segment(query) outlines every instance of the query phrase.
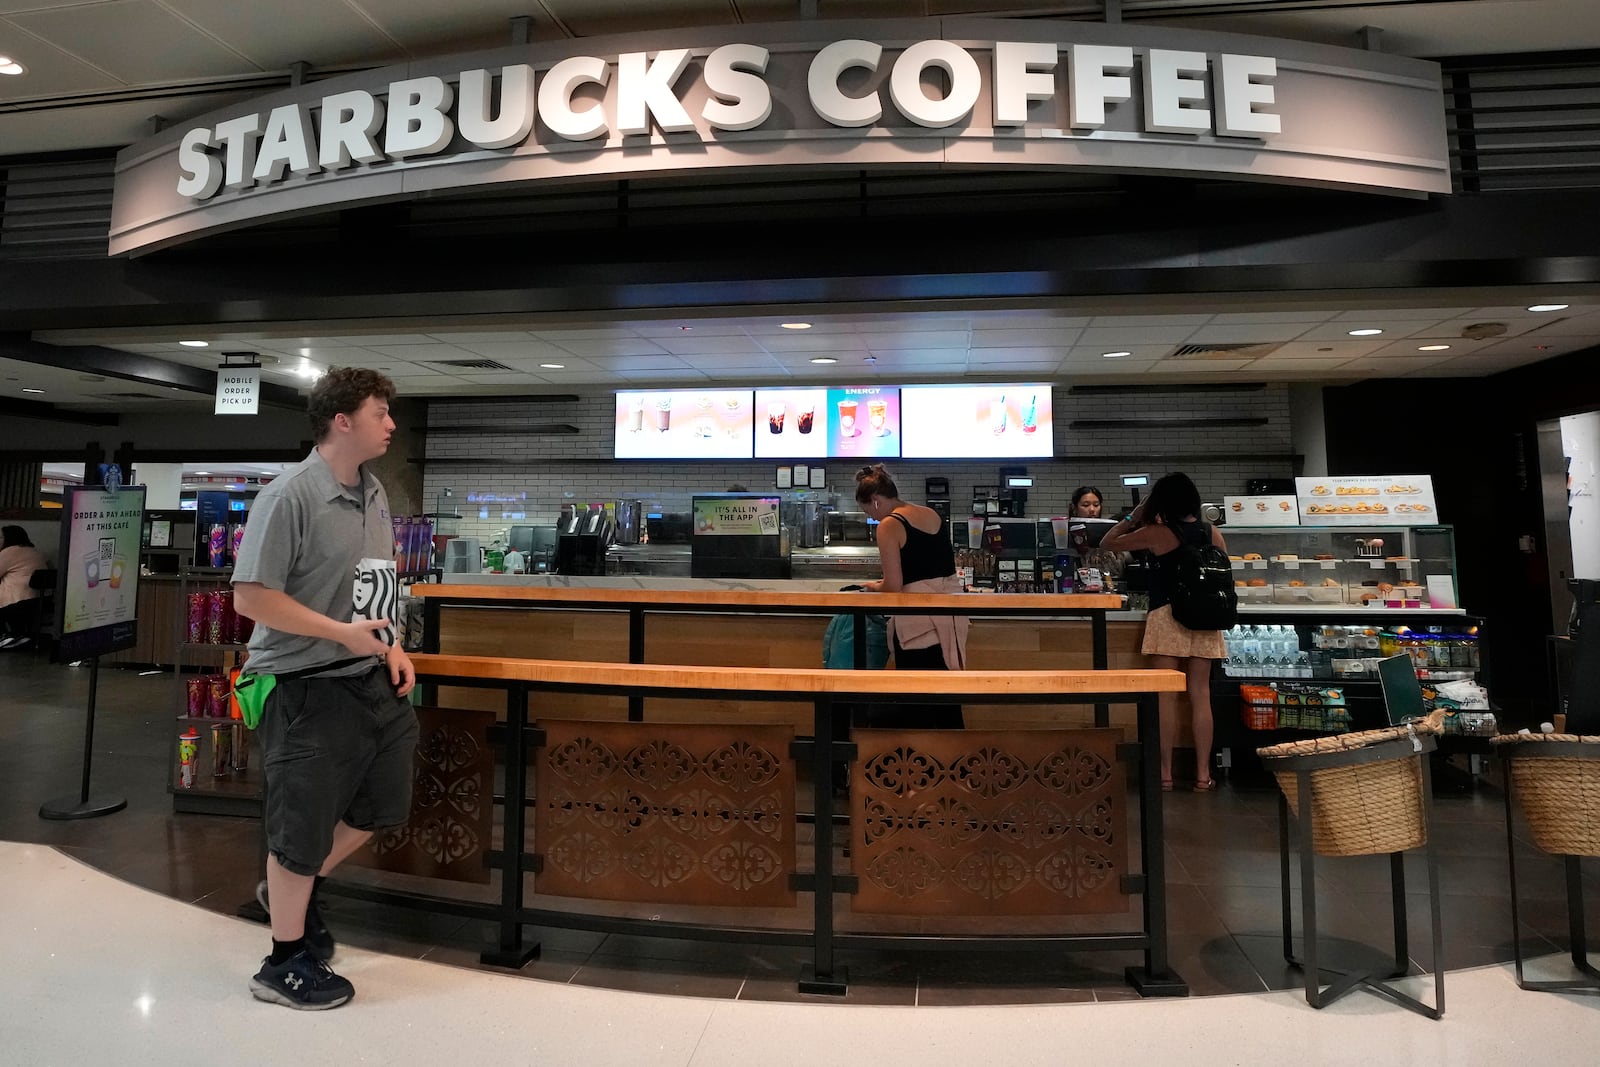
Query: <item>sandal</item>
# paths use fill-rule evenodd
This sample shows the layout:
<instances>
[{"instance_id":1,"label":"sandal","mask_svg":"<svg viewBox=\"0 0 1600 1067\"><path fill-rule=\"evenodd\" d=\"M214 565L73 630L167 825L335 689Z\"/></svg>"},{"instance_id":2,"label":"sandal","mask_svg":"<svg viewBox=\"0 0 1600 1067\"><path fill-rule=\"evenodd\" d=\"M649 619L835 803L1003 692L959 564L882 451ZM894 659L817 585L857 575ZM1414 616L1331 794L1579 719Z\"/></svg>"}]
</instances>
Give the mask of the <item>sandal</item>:
<instances>
[{"instance_id":1,"label":"sandal","mask_svg":"<svg viewBox=\"0 0 1600 1067\"><path fill-rule=\"evenodd\" d=\"M1197 793L1209 792L1215 790L1217 784L1215 779L1204 779L1206 780L1197 781L1193 787L1193 791Z\"/></svg>"}]
</instances>

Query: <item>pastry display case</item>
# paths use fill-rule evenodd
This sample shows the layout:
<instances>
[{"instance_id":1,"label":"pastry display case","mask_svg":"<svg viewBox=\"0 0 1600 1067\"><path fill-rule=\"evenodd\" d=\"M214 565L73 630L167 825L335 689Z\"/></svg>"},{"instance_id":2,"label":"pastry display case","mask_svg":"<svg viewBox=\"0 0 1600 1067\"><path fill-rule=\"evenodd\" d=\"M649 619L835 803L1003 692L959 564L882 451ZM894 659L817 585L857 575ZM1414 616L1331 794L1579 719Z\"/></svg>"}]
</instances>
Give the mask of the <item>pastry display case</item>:
<instances>
[{"instance_id":1,"label":"pastry display case","mask_svg":"<svg viewBox=\"0 0 1600 1067\"><path fill-rule=\"evenodd\" d=\"M1459 611L1453 531L1450 527L1345 526L1221 527L1232 563L1241 612L1288 611L1319 614L1366 613L1378 609Z\"/></svg>"}]
</instances>

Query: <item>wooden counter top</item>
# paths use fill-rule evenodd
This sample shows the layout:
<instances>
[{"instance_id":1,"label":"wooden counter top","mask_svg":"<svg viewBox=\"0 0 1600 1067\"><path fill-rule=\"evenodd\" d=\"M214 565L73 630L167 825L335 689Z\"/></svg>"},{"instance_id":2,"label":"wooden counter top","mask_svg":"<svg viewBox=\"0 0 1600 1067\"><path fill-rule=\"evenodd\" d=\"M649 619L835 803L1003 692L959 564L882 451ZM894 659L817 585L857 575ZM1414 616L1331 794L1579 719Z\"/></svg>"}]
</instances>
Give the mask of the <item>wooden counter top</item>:
<instances>
[{"instance_id":1,"label":"wooden counter top","mask_svg":"<svg viewBox=\"0 0 1600 1067\"><path fill-rule=\"evenodd\" d=\"M865 671L608 663L431 654L418 654L411 657L419 675L452 678L664 690L672 689L861 696L917 695L948 699L963 694L999 695L1126 694L1184 691L1186 681L1183 672L1152 669L1092 671L954 671L920 670Z\"/></svg>"},{"instance_id":2,"label":"wooden counter top","mask_svg":"<svg viewBox=\"0 0 1600 1067\"><path fill-rule=\"evenodd\" d=\"M842 614L866 608L876 613L912 613L921 610L967 609L967 613L990 614L1005 610L1039 613L1121 609L1122 597L1114 594L1003 594L985 593L939 594L832 593L756 591L562 588L455 584L418 584L412 588L413 596L442 599L458 603L470 601L598 607L660 606L667 607L829 609Z\"/></svg>"}]
</instances>

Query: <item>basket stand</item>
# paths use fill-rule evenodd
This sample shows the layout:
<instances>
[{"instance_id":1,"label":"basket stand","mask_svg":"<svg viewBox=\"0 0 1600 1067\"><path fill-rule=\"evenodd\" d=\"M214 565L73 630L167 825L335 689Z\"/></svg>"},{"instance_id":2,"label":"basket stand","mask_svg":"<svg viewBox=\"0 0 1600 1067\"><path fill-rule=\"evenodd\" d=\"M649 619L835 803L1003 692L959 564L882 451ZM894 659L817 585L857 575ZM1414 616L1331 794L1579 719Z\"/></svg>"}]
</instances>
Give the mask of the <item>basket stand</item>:
<instances>
[{"instance_id":1,"label":"basket stand","mask_svg":"<svg viewBox=\"0 0 1600 1067\"><path fill-rule=\"evenodd\" d=\"M1513 823L1513 779L1511 763L1512 759L1581 758L1600 759L1600 743L1574 741L1557 745L1534 742L1511 743L1501 746L1499 754L1503 759L1511 906L1512 938L1516 981L1523 990L1568 993L1600 993L1600 971L1588 961L1584 911L1585 907L1579 856L1568 854L1562 856L1565 868L1571 961L1580 975L1567 980L1531 981L1524 978L1524 960L1521 943ZM1600 819L1600 812L1573 812L1575 818Z\"/></svg>"},{"instance_id":2,"label":"basket stand","mask_svg":"<svg viewBox=\"0 0 1600 1067\"><path fill-rule=\"evenodd\" d=\"M1443 952L1438 865L1431 838L1421 844L1428 874L1435 991L1432 1007L1389 985L1386 980L1406 976L1410 966L1403 851L1390 852L1394 954L1392 970L1347 972L1318 965L1318 952L1312 772L1413 757L1420 762L1422 815L1425 827L1431 818L1431 775L1426 754L1437 747L1432 736L1404 737L1358 749L1272 758L1273 770L1292 773L1296 780L1298 817L1292 817L1297 825L1303 919L1305 924L1304 959L1295 956L1290 879L1290 807L1286 791L1279 789L1279 834L1284 960L1304 973L1307 1003L1319 1010L1359 987L1426 1017L1438 1021L1444 1012ZM1325 975L1334 979L1324 986Z\"/></svg>"}]
</instances>

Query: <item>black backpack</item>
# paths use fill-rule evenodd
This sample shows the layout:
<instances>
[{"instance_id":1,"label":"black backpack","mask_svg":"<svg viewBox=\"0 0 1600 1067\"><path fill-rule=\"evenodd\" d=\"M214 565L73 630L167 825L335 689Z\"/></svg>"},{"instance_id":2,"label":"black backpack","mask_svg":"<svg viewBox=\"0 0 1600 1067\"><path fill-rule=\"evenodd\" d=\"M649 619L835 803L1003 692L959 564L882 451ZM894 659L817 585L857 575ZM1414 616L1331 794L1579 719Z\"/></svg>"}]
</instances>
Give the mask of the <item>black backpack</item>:
<instances>
[{"instance_id":1,"label":"black backpack","mask_svg":"<svg viewBox=\"0 0 1600 1067\"><path fill-rule=\"evenodd\" d=\"M1190 630L1210 631L1231 629L1237 622L1237 600L1231 563L1226 553L1209 541L1210 531L1206 528L1207 542L1202 545L1183 543L1174 551L1168 574L1171 609L1174 620Z\"/></svg>"}]
</instances>

